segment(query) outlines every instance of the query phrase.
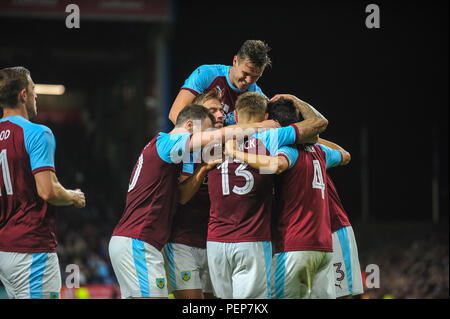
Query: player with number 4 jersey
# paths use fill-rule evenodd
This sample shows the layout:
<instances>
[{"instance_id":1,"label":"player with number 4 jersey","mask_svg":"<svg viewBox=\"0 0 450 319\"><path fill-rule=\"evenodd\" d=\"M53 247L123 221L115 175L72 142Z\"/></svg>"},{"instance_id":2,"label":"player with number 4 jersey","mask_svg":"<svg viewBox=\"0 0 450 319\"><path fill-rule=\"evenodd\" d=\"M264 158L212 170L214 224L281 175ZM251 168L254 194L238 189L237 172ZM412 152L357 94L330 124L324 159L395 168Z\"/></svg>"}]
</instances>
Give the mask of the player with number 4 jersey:
<instances>
[{"instance_id":1,"label":"player with number 4 jersey","mask_svg":"<svg viewBox=\"0 0 450 319\"><path fill-rule=\"evenodd\" d=\"M221 298L271 298L271 265L272 249L270 227L270 219L272 207L273 176L249 166L240 159L233 161L234 154L226 148L226 153L229 157L215 170L211 170L208 176L211 206L207 246L209 266L214 289L217 296ZM274 130L259 132L244 141L240 141L238 147L240 152L247 156L259 154L276 155L280 146L294 144L309 139L325 129L327 123L324 118L316 114L313 121ZM266 111L266 99L258 93L245 93L238 98L236 105L237 123L258 121L267 116Z\"/></svg>"},{"instance_id":2,"label":"player with number 4 jersey","mask_svg":"<svg viewBox=\"0 0 450 319\"><path fill-rule=\"evenodd\" d=\"M340 152L323 146L308 144L304 144L293 147L280 147L277 156L256 155L251 161L249 156L246 160L243 153L234 151L239 159L243 159L252 166L260 169L264 168L278 174L275 179L276 209L273 213L273 238L275 255L273 259L272 270L273 281L272 296L276 298L335 298L333 275L331 262L332 243L326 184L326 167L336 165L341 161ZM298 110L305 119L307 104L291 95L275 96L269 104L269 118L276 120L283 126L289 125L298 118Z\"/></svg>"}]
</instances>

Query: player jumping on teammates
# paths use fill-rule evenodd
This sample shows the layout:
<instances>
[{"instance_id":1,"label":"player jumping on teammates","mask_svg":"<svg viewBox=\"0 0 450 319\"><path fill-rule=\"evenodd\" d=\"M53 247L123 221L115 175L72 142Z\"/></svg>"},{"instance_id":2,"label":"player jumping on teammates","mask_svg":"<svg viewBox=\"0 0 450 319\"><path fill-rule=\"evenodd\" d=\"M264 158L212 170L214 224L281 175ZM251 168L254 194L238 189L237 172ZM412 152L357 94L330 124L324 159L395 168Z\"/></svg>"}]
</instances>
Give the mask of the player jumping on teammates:
<instances>
[{"instance_id":1,"label":"player jumping on teammates","mask_svg":"<svg viewBox=\"0 0 450 319\"><path fill-rule=\"evenodd\" d=\"M234 57L232 66L218 65L203 65L194 70L181 88L173 104L169 114L169 118L174 124L178 114L186 105L191 103L197 95L215 88L219 90L223 98L223 110L225 114L225 125L235 124L234 113L234 109L235 103L239 95L246 92L257 92L263 94L261 90L256 83L263 73L266 67L271 65L271 61L268 55L270 49L267 44L259 40L246 40Z\"/></svg>"}]
</instances>

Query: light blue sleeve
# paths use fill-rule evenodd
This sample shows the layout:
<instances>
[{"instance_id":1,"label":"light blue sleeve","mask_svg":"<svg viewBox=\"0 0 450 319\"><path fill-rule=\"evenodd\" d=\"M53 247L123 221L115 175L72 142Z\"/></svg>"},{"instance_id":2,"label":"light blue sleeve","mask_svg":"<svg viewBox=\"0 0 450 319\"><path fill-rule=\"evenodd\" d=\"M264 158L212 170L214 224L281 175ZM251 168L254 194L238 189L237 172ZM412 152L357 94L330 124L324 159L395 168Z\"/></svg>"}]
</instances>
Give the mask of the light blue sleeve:
<instances>
[{"instance_id":1,"label":"light blue sleeve","mask_svg":"<svg viewBox=\"0 0 450 319\"><path fill-rule=\"evenodd\" d=\"M174 134L166 134L160 133L157 139L156 146L159 157L163 160L168 163L178 164L182 162L190 162L190 152L188 143L191 135L190 133Z\"/></svg>"},{"instance_id":2,"label":"light blue sleeve","mask_svg":"<svg viewBox=\"0 0 450 319\"><path fill-rule=\"evenodd\" d=\"M47 127L43 125L38 125L27 125L27 128L24 127L24 133L25 147L30 159L31 169L33 171L40 168L46 167L50 167L55 169L54 158L56 146L55 138L51 130Z\"/></svg>"},{"instance_id":3,"label":"light blue sleeve","mask_svg":"<svg viewBox=\"0 0 450 319\"><path fill-rule=\"evenodd\" d=\"M261 140L269 151L272 156L282 147L287 145L291 145L295 144L296 138L296 131L293 126L282 127L282 128L266 130L255 134L255 137Z\"/></svg>"},{"instance_id":4,"label":"light blue sleeve","mask_svg":"<svg viewBox=\"0 0 450 319\"><path fill-rule=\"evenodd\" d=\"M191 152L189 157L189 161L183 161L183 165L182 172L183 173L191 175L194 173L194 164L197 163L201 163L201 161L202 149L198 149L193 152Z\"/></svg>"},{"instance_id":5,"label":"light blue sleeve","mask_svg":"<svg viewBox=\"0 0 450 319\"><path fill-rule=\"evenodd\" d=\"M298 149L291 147L287 146L283 146L274 154L278 156L282 154L286 157L287 157L289 164L289 169L292 168L298 158Z\"/></svg>"},{"instance_id":6,"label":"light blue sleeve","mask_svg":"<svg viewBox=\"0 0 450 319\"><path fill-rule=\"evenodd\" d=\"M194 163L192 162L183 162L183 164L182 173L192 175L194 172Z\"/></svg>"},{"instance_id":7,"label":"light blue sleeve","mask_svg":"<svg viewBox=\"0 0 450 319\"><path fill-rule=\"evenodd\" d=\"M338 150L332 149L324 145L317 143L322 149L325 152L326 156L326 161L327 169L333 167L339 166L342 161L342 155L340 151Z\"/></svg>"},{"instance_id":8,"label":"light blue sleeve","mask_svg":"<svg viewBox=\"0 0 450 319\"><path fill-rule=\"evenodd\" d=\"M199 94L206 90L212 82L218 75L219 70L216 65L202 65L193 71L189 77L185 81L182 88L189 89L193 90Z\"/></svg>"},{"instance_id":9,"label":"light blue sleeve","mask_svg":"<svg viewBox=\"0 0 450 319\"><path fill-rule=\"evenodd\" d=\"M267 100L269 100L267 96L263 93L260 87L255 83L254 83L252 87L249 91L255 92L260 94L264 96Z\"/></svg>"}]
</instances>

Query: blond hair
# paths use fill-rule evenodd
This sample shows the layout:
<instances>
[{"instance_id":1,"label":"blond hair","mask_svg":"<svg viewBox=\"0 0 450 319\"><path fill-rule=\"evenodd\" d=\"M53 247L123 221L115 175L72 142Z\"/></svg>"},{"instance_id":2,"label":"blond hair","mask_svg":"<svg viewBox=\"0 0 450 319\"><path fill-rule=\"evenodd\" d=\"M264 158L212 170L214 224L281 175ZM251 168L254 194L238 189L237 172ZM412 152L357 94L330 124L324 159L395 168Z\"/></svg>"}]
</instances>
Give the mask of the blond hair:
<instances>
[{"instance_id":1,"label":"blond hair","mask_svg":"<svg viewBox=\"0 0 450 319\"><path fill-rule=\"evenodd\" d=\"M254 92L246 92L239 96L235 104L236 111L240 114L244 114L251 118L257 115L259 116L265 114L267 110L267 99L262 95L258 93Z\"/></svg>"}]
</instances>

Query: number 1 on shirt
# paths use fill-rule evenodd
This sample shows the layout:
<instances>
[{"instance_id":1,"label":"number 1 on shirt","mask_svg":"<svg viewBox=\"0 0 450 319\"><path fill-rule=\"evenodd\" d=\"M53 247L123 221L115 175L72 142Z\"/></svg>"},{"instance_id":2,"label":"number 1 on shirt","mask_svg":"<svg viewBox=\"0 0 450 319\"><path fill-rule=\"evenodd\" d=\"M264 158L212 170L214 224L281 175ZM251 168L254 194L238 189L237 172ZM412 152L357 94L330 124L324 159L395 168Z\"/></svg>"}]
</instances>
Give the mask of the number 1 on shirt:
<instances>
[{"instance_id":1,"label":"number 1 on shirt","mask_svg":"<svg viewBox=\"0 0 450 319\"><path fill-rule=\"evenodd\" d=\"M0 152L0 164L3 177L4 184L6 189L6 194L9 195L13 195L12 185L11 181L9 168L7 160L7 154L6 149L5 149ZM0 196L2 196L1 191L0 192Z\"/></svg>"}]
</instances>

